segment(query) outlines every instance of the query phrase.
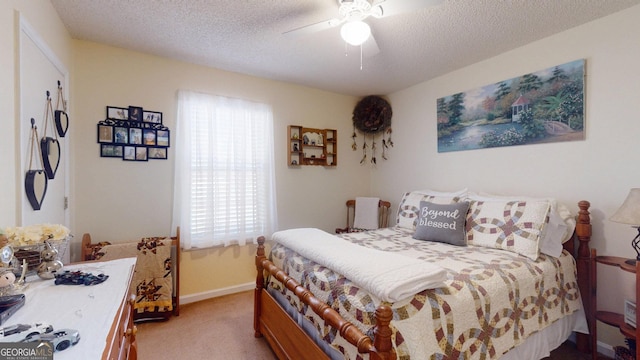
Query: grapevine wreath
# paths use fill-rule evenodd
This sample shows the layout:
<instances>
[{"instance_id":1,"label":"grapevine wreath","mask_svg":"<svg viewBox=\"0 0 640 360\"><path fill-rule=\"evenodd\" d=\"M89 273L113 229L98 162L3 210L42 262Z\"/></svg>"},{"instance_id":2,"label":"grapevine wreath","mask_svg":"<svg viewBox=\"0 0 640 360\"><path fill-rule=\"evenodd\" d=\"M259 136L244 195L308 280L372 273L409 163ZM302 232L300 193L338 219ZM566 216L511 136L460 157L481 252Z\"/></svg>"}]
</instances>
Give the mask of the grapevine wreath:
<instances>
[{"instance_id":1,"label":"grapevine wreath","mask_svg":"<svg viewBox=\"0 0 640 360\"><path fill-rule=\"evenodd\" d=\"M356 141L356 129L363 133L364 140L362 148L363 152L363 157L359 163L364 164L367 158L367 150L368 146L366 136L371 135L371 151L372 149L371 163L376 165L376 147L375 134L382 133L382 159L387 159L385 151L389 146L393 147L393 143L391 139L391 126L392 110L388 101L379 96L373 95L369 95L360 100L357 104L354 109L352 118L354 127L352 149L355 151L358 147ZM387 137L385 140L385 133Z\"/></svg>"}]
</instances>

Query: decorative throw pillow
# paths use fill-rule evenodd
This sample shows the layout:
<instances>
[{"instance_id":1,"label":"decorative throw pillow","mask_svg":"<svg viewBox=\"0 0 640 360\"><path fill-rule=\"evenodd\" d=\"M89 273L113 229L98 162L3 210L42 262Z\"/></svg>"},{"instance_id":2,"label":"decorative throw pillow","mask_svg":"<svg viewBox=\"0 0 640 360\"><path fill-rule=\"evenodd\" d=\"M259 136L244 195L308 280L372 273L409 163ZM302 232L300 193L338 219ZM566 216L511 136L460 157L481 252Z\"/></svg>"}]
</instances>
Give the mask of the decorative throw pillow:
<instances>
[{"instance_id":1,"label":"decorative throw pillow","mask_svg":"<svg viewBox=\"0 0 640 360\"><path fill-rule=\"evenodd\" d=\"M479 195L471 194L469 198L474 200L495 201L548 201L550 206L548 222L544 228L544 232L541 237L539 246L540 252L555 257L559 257L562 253L563 247L563 243L571 239L576 225L576 219L566 205L558 202L553 198L538 198L523 196L513 196L497 195L485 193L480 193Z\"/></svg>"},{"instance_id":2,"label":"decorative throw pillow","mask_svg":"<svg viewBox=\"0 0 640 360\"><path fill-rule=\"evenodd\" d=\"M545 226L548 220L550 205L548 201L478 201L472 200L466 221L467 243L471 245L502 249L523 255L534 260L539 257L539 242Z\"/></svg>"},{"instance_id":3,"label":"decorative throw pillow","mask_svg":"<svg viewBox=\"0 0 640 360\"><path fill-rule=\"evenodd\" d=\"M427 201L421 201L416 230L413 236L414 239L440 242L458 246L466 246L466 241L465 221L469 206L469 202L463 202L445 205L432 203Z\"/></svg>"},{"instance_id":4,"label":"decorative throw pillow","mask_svg":"<svg viewBox=\"0 0 640 360\"><path fill-rule=\"evenodd\" d=\"M456 203L466 198L467 188L459 191L448 193L429 190L424 190L408 192L403 194L403 197L399 205L396 220L396 226L402 227L412 230L416 229L418 215L421 200L439 204L449 204Z\"/></svg>"}]
</instances>

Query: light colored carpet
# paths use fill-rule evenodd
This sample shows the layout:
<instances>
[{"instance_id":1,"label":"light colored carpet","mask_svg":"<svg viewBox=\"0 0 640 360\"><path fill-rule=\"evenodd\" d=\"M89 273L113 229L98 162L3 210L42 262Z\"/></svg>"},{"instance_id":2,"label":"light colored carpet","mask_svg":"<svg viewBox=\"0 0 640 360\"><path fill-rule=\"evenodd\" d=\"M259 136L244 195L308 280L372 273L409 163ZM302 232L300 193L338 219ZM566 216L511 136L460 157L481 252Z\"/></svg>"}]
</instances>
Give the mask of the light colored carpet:
<instances>
[{"instance_id":1,"label":"light colored carpet","mask_svg":"<svg viewBox=\"0 0 640 360\"><path fill-rule=\"evenodd\" d=\"M164 322L149 322L136 324L137 328L138 358L142 360L183 359L231 359L272 360L277 359L263 338L255 338L253 328L253 291L248 291L180 306L180 315Z\"/></svg>"},{"instance_id":2,"label":"light colored carpet","mask_svg":"<svg viewBox=\"0 0 640 360\"><path fill-rule=\"evenodd\" d=\"M253 290L184 305L180 309L180 315L164 322L150 322L137 324L138 358L142 360L191 359L275 360L276 358L264 338L255 338L253 330ZM573 343L567 342L552 352L550 357L543 360L590 360L590 355L578 353Z\"/></svg>"}]
</instances>

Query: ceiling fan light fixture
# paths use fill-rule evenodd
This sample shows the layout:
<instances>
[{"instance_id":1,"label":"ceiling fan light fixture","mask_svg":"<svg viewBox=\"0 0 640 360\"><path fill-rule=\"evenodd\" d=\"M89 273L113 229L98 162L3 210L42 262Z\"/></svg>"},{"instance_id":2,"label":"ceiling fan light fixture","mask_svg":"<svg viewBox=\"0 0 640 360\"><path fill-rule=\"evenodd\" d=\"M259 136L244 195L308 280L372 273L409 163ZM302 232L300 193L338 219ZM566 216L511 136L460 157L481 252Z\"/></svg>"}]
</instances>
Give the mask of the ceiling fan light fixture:
<instances>
[{"instance_id":1,"label":"ceiling fan light fixture","mask_svg":"<svg viewBox=\"0 0 640 360\"><path fill-rule=\"evenodd\" d=\"M363 44L369 37L371 33L371 30L368 24L362 21L358 20L359 21L349 21L342 25L340 33L344 41L351 45L356 46Z\"/></svg>"}]
</instances>

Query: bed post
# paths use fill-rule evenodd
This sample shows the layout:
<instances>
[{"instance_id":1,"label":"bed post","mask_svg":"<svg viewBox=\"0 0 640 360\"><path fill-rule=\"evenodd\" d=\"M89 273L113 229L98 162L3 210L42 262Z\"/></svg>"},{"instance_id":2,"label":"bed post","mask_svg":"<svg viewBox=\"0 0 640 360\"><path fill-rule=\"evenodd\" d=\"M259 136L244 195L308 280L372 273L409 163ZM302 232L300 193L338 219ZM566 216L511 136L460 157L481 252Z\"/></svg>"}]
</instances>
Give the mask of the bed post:
<instances>
[{"instance_id":1,"label":"bed post","mask_svg":"<svg viewBox=\"0 0 640 360\"><path fill-rule=\"evenodd\" d=\"M579 209L575 233L579 243L576 255L575 253L578 278L578 283L590 333L593 333L592 328L595 324L594 320L591 315L593 303L594 289L592 285L593 269L593 263L595 259L589 246L589 242L591 238L592 230L589 211L590 203L583 200L578 203ZM590 349L592 343L590 340L591 335L576 333L576 343L578 350L584 353L588 353L591 351L596 351L596 349Z\"/></svg>"},{"instance_id":2,"label":"bed post","mask_svg":"<svg viewBox=\"0 0 640 360\"><path fill-rule=\"evenodd\" d=\"M262 291L264 287L264 269L262 263L263 260L266 259L264 246L265 240L264 236L260 236L257 240L258 242L258 246L255 259L255 263L257 271L256 282L256 287L254 291L254 337L262 337L260 330L261 303L261 299Z\"/></svg>"},{"instance_id":3,"label":"bed post","mask_svg":"<svg viewBox=\"0 0 640 360\"><path fill-rule=\"evenodd\" d=\"M376 326L374 332L374 348L378 351L374 353L370 353L370 359L393 360L397 360L397 355L393 348L392 341L392 330L390 327L390 322L393 317L393 311L391 307L387 305L380 305L376 310L375 314L376 322Z\"/></svg>"},{"instance_id":4,"label":"bed post","mask_svg":"<svg viewBox=\"0 0 640 360\"><path fill-rule=\"evenodd\" d=\"M390 324L394 313L388 304L382 304L377 308L375 313L376 323L373 340L359 330L357 326L345 320L339 313L324 302L316 298L311 292L281 270L265 257L264 238L260 237L258 241L258 247L256 255L256 265L258 272L254 300L254 328L256 337L264 336L260 330L262 324L261 315L261 299L265 285L264 278L264 273L270 274L298 297L302 303L307 305L324 320L325 324L339 331L340 335L347 341L357 347L359 353L364 354L368 353L371 360L396 360L397 356L392 344L392 331ZM267 330L265 334L268 340L274 335ZM310 338L306 337L310 344L315 345ZM278 342L279 347L285 342ZM303 341L297 337L295 341Z\"/></svg>"}]
</instances>

